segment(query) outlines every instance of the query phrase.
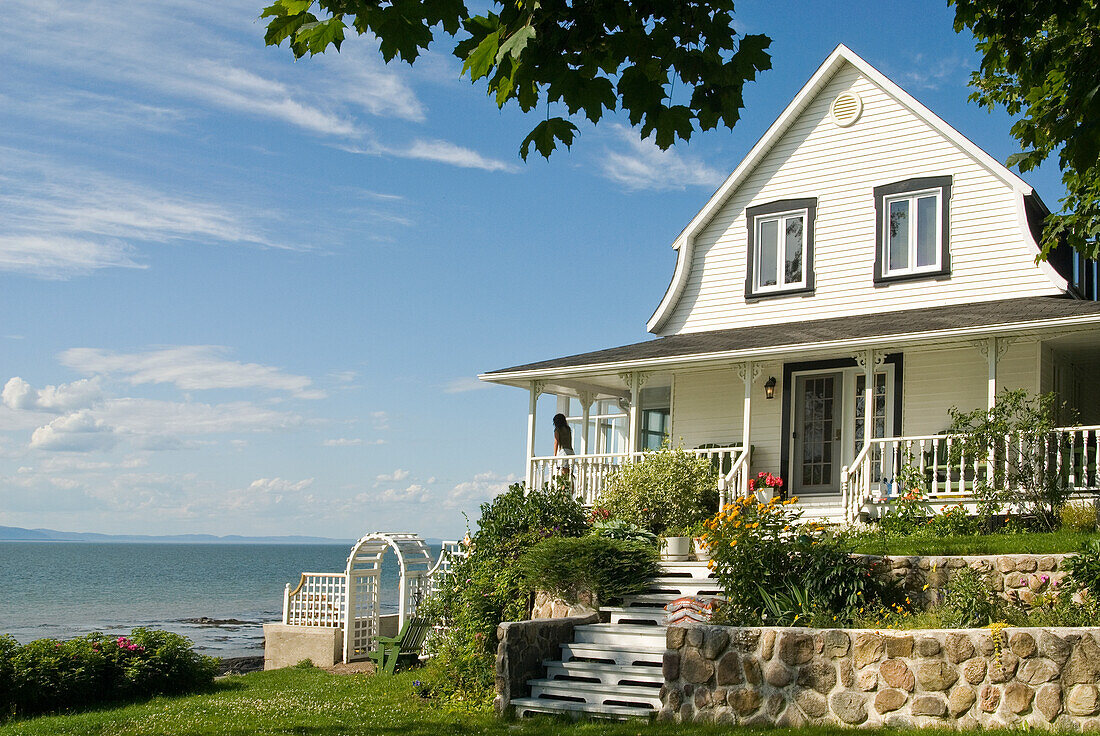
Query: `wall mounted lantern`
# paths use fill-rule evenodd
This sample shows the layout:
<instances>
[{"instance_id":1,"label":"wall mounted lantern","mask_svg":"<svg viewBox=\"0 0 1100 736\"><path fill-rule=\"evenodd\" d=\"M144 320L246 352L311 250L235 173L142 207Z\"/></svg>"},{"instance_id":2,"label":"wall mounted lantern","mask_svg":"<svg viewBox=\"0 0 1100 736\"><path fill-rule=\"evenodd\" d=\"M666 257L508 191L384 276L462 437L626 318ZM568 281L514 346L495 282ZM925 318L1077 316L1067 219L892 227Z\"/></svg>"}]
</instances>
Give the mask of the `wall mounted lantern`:
<instances>
[{"instance_id":1,"label":"wall mounted lantern","mask_svg":"<svg viewBox=\"0 0 1100 736\"><path fill-rule=\"evenodd\" d=\"M776 379L774 376L771 376L764 385L766 399L774 399L775 395Z\"/></svg>"}]
</instances>

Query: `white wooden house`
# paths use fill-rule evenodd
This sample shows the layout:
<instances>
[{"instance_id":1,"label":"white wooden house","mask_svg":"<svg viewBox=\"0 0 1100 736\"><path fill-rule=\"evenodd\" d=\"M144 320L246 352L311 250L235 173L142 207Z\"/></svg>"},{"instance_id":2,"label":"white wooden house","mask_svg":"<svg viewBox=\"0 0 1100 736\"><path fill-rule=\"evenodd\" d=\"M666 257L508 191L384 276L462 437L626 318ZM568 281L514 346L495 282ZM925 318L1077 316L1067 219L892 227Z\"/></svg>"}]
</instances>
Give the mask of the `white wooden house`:
<instances>
[{"instance_id":1,"label":"white wooden house","mask_svg":"<svg viewBox=\"0 0 1100 736\"><path fill-rule=\"evenodd\" d=\"M892 479L903 461L925 468L935 497L953 502L969 493L989 458L969 458L947 468L949 408L985 408L1004 389L1053 392L1075 409L1081 426L1066 431L1062 450L1051 455L1077 487L1095 487L1100 397L1091 380L1100 361L1100 311L1095 264L1066 251L1037 264L1037 240L1046 208L1031 187L850 50L839 45L672 245L678 255L670 285L646 326L656 339L484 373L480 378L530 391L527 481L539 485L561 464L557 459L534 456L534 433L537 396L554 393L574 428L578 455L569 469L578 489L590 498L598 493L608 468L659 444L663 437L715 458L727 496L746 492L748 476L763 470L783 475L789 491L818 516L851 521L897 491Z\"/></svg>"}]
</instances>

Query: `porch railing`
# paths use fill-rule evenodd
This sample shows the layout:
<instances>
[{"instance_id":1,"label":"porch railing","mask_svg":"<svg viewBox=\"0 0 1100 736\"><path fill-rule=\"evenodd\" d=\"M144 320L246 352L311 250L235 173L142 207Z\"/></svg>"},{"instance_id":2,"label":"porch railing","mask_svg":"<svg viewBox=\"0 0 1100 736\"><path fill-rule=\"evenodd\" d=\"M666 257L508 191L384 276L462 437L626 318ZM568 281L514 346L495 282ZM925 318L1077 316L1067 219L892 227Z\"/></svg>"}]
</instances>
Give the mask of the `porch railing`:
<instances>
[{"instance_id":1,"label":"porch railing","mask_svg":"<svg viewBox=\"0 0 1100 736\"><path fill-rule=\"evenodd\" d=\"M906 488L902 470L909 467L921 482L930 500L951 503L972 499L978 484L997 478L1012 477L1009 467L1018 466L1026 455L1038 456L1042 465L1035 471L1046 474L1053 472L1070 487L1079 492L1096 492L1100 487L1100 425L1057 428L1044 435L1013 434L1006 437L1003 444L988 454L968 455L959 451L957 445L963 440L957 435L931 435L874 439L859 452L851 465L842 469L842 497L848 521L854 521L869 502L876 501L889 502L912 489Z\"/></svg>"},{"instance_id":2,"label":"porch railing","mask_svg":"<svg viewBox=\"0 0 1100 736\"><path fill-rule=\"evenodd\" d=\"M531 458L532 487L539 488L563 478L571 480L574 493L579 496L586 505L592 505L607 486L608 480L612 473L626 463L638 461L648 452L608 453L566 456L545 456ZM719 494L724 499L736 489L745 487L745 474L747 470L747 455L740 446L688 449L695 457L704 457L711 461L719 472Z\"/></svg>"}]
</instances>

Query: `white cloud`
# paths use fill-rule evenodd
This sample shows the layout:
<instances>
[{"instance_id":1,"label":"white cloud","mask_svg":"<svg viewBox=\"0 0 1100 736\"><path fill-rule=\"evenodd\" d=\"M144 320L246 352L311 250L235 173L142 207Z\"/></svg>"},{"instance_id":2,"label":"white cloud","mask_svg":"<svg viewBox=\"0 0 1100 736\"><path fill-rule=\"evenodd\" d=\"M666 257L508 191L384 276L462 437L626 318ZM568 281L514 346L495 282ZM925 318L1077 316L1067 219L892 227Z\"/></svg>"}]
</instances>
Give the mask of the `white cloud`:
<instances>
[{"instance_id":1,"label":"white cloud","mask_svg":"<svg viewBox=\"0 0 1100 736\"><path fill-rule=\"evenodd\" d=\"M32 434L30 446L35 449L59 451L77 451L82 452L107 449L116 444L117 438L112 428L87 410L80 411L60 417L37 429Z\"/></svg>"},{"instance_id":2,"label":"white cloud","mask_svg":"<svg viewBox=\"0 0 1100 736\"><path fill-rule=\"evenodd\" d=\"M323 446L328 447L341 447L358 446L363 444L363 440L360 438L331 438L323 441Z\"/></svg>"},{"instance_id":3,"label":"white cloud","mask_svg":"<svg viewBox=\"0 0 1100 736\"><path fill-rule=\"evenodd\" d=\"M406 479L410 476L410 471L401 469L395 469L392 473L376 475L376 480L380 482L386 482L401 481Z\"/></svg>"},{"instance_id":4,"label":"white cloud","mask_svg":"<svg viewBox=\"0 0 1100 736\"><path fill-rule=\"evenodd\" d=\"M379 410L370 413L370 417L373 428L378 431L388 430L390 428L389 423L389 416L387 412Z\"/></svg>"},{"instance_id":5,"label":"white cloud","mask_svg":"<svg viewBox=\"0 0 1100 736\"><path fill-rule=\"evenodd\" d=\"M325 393L313 388L311 379L305 376L286 373L277 368L254 363L243 363L222 358L227 349L219 346L192 345L162 348L136 353L120 353L96 348L71 348L60 354L59 359L63 365L85 374L121 377L132 385L170 383L183 390L228 389L258 388L276 391L285 391L299 398L310 399L325 398Z\"/></svg>"},{"instance_id":6,"label":"white cloud","mask_svg":"<svg viewBox=\"0 0 1100 736\"><path fill-rule=\"evenodd\" d=\"M461 377L450 380L445 384L443 389L445 393L462 393L486 389L493 385L480 380L475 377Z\"/></svg>"},{"instance_id":7,"label":"white cloud","mask_svg":"<svg viewBox=\"0 0 1100 736\"><path fill-rule=\"evenodd\" d=\"M67 384L49 385L40 390L35 389L21 377L13 377L5 385L0 395L4 405L13 410L36 411L55 413L64 413L88 406L101 398L103 394L98 378L83 379Z\"/></svg>"},{"instance_id":8,"label":"white cloud","mask_svg":"<svg viewBox=\"0 0 1100 736\"><path fill-rule=\"evenodd\" d=\"M340 146L341 150L351 153L372 156L378 155L442 163L462 168L470 168L493 172L515 173L521 169L514 164L485 156L471 149L447 141L436 139L417 139L408 144L400 146L386 145L376 142L361 146Z\"/></svg>"},{"instance_id":9,"label":"white cloud","mask_svg":"<svg viewBox=\"0 0 1100 736\"><path fill-rule=\"evenodd\" d=\"M492 472L483 472L475 475L473 479L456 484L447 494L443 502L444 507L452 509L463 509L472 508L483 502L491 499L506 490L510 484L517 482L521 479L513 474L503 476Z\"/></svg>"},{"instance_id":10,"label":"white cloud","mask_svg":"<svg viewBox=\"0 0 1100 736\"><path fill-rule=\"evenodd\" d=\"M928 55L920 53L911 56L910 61L901 69L891 74L891 78L897 80L904 88L934 90L946 83L963 85L968 78L973 62L961 56Z\"/></svg>"},{"instance_id":11,"label":"white cloud","mask_svg":"<svg viewBox=\"0 0 1100 736\"><path fill-rule=\"evenodd\" d=\"M640 139L635 131L621 126L613 127L625 150L606 150L601 165L603 176L630 190L648 190L653 191L682 190L689 186L716 187L726 178L723 173L707 165L698 158L679 154L673 148L663 151L653 142L653 136L645 140Z\"/></svg>"},{"instance_id":12,"label":"white cloud","mask_svg":"<svg viewBox=\"0 0 1100 736\"><path fill-rule=\"evenodd\" d=\"M414 483L402 488L389 488L377 494L360 494L360 496L367 496L364 501L381 501L385 503L409 503L422 504L431 500L431 493L429 489L422 485Z\"/></svg>"},{"instance_id":13,"label":"white cloud","mask_svg":"<svg viewBox=\"0 0 1100 736\"><path fill-rule=\"evenodd\" d=\"M62 279L100 269L113 267L128 268L146 268L131 259L133 249L125 243L114 241L96 241L78 238L52 235L48 237L28 234L0 234L0 270L31 275L49 279Z\"/></svg>"}]
</instances>

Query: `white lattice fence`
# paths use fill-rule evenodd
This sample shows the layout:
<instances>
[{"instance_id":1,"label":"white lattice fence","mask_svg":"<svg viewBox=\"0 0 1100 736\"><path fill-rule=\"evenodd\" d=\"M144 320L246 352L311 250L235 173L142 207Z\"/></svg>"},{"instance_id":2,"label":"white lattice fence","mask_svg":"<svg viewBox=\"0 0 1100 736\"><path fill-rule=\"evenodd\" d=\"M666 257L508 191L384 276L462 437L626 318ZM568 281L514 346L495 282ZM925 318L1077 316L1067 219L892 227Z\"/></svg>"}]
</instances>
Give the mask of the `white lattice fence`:
<instances>
[{"instance_id":1,"label":"white lattice fence","mask_svg":"<svg viewBox=\"0 0 1100 736\"><path fill-rule=\"evenodd\" d=\"M292 625L336 628L343 626L346 608L347 582L346 575L342 573L303 573L297 587L292 591L288 583L285 590L283 623Z\"/></svg>"}]
</instances>

